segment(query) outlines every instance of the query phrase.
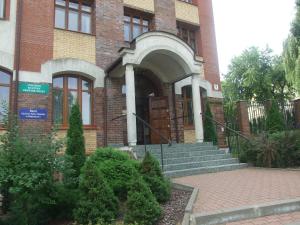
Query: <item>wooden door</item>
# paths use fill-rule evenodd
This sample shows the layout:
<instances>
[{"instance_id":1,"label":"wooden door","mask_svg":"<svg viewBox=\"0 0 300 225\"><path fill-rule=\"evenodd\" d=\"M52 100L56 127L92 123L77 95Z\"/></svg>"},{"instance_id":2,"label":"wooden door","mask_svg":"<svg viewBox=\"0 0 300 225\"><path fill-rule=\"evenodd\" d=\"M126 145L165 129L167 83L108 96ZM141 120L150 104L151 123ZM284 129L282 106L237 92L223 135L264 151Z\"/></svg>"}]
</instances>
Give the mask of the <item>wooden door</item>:
<instances>
[{"instance_id":1,"label":"wooden door","mask_svg":"<svg viewBox=\"0 0 300 225\"><path fill-rule=\"evenodd\" d=\"M149 113L150 125L157 130L160 134L167 139L170 139L170 119L169 110L168 97L150 97L149 102ZM150 134L151 138L151 144L160 144L160 136L154 132L152 130ZM162 143L168 143L164 140L162 140Z\"/></svg>"}]
</instances>

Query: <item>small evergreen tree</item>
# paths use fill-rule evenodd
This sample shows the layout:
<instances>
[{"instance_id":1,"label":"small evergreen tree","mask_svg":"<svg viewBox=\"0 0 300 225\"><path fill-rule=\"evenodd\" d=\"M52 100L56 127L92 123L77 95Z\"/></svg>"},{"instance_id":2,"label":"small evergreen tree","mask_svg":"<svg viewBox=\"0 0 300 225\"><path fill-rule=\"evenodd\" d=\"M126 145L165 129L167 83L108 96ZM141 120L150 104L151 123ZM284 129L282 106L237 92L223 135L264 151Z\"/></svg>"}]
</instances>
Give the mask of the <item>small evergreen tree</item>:
<instances>
[{"instance_id":1,"label":"small evergreen tree","mask_svg":"<svg viewBox=\"0 0 300 225\"><path fill-rule=\"evenodd\" d=\"M215 127L213 121L211 119L213 118L209 103L207 101L206 108L204 119L204 141L207 142L214 142L212 143L217 144L217 136Z\"/></svg>"},{"instance_id":2,"label":"small evergreen tree","mask_svg":"<svg viewBox=\"0 0 300 225\"><path fill-rule=\"evenodd\" d=\"M267 111L266 124L266 130L270 133L274 133L278 131L283 131L285 126L283 116L279 109L278 104L274 101L273 100L269 110Z\"/></svg>"},{"instance_id":3,"label":"small evergreen tree","mask_svg":"<svg viewBox=\"0 0 300 225\"><path fill-rule=\"evenodd\" d=\"M138 178L133 179L130 184L130 188L128 193L127 208L127 212L125 216L125 223L128 224L132 223L136 223L140 225L152 225L156 224L159 219L161 214L161 210L160 206L154 197L149 188L145 182L141 177L136 177Z\"/></svg>"},{"instance_id":4,"label":"small evergreen tree","mask_svg":"<svg viewBox=\"0 0 300 225\"><path fill-rule=\"evenodd\" d=\"M112 190L107 183L102 174L95 164L91 160L87 160L82 170L82 174L80 178L79 188L80 192L80 198L78 206L74 211L75 220L80 224L85 225L95 225L103 222L110 223L114 221L117 215L118 209L118 203L117 199L114 195Z\"/></svg>"},{"instance_id":5,"label":"small evergreen tree","mask_svg":"<svg viewBox=\"0 0 300 225\"><path fill-rule=\"evenodd\" d=\"M143 178L146 182L155 196L157 200L157 201L162 203L168 201L170 197L171 190L170 183L163 175L161 168L157 160L148 152L147 152L142 162L140 172L142 174Z\"/></svg>"},{"instance_id":6,"label":"small evergreen tree","mask_svg":"<svg viewBox=\"0 0 300 225\"><path fill-rule=\"evenodd\" d=\"M69 128L67 134L67 136L66 160L67 160L71 161L73 172L73 173L64 174L65 176L65 182L70 183L70 180L74 180L73 184L75 188L78 186L78 179L80 174L80 170L84 164L86 159L85 152L85 144L83 132L82 121L80 110L78 104L74 104L72 108L69 120Z\"/></svg>"}]
</instances>

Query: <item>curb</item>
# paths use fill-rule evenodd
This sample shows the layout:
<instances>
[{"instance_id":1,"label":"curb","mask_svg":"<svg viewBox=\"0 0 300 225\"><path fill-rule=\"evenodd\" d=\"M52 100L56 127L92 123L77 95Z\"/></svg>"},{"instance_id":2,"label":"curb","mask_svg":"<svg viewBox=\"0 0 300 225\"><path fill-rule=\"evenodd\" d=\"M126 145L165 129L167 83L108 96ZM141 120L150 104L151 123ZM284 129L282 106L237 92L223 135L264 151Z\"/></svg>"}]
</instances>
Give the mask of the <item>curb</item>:
<instances>
[{"instance_id":1,"label":"curb","mask_svg":"<svg viewBox=\"0 0 300 225\"><path fill-rule=\"evenodd\" d=\"M193 209L194 204L197 198L199 191L199 189L194 187L177 183L173 182L172 183L172 187L175 189L186 191L192 191L192 193L189 200L187 205L185 209L185 212L183 220L181 224L182 225L190 225L191 217Z\"/></svg>"},{"instance_id":2,"label":"curb","mask_svg":"<svg viewBox=\"0 0 300 225\"><path fill-rule=\"evenodd\" d=\"M221 224L243 220L261 217L280 214L293 212L300 211L300 198L295 198L297 199L279 201L271 203L256 205L226 210L222 210L214 213L210 213L196 214L191 215L191 224L194 225L203 225L201 224L210 225L214 225Z\"/></svg>"}]
</instances>

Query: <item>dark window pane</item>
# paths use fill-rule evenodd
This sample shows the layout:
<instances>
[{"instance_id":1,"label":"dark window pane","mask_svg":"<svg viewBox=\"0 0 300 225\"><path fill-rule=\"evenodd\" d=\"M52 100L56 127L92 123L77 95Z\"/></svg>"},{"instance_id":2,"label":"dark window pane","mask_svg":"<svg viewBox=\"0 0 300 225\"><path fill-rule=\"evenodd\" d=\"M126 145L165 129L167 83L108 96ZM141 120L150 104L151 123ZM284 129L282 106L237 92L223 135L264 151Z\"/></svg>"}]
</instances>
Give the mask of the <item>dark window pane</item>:
<instances>
[{"instance_id":1,"label":"dark window pane","mask_svg":"<svg viewBox=\"0 0 300 225\"><path fill-rule=\"evenodd\" d=\"M88 0L83 0L82 2L82 6L81 7L82 11L88 12L91 13L92 11L92 1Z\"/></svg>"},{"instance_id":2,"label":"dark window pane","mask_svg":"<svg viewBox=\"0 0 300 225\"><path fill-rule=\"evenodd\" d=\"M147 20L143 20L143 25L145 26L149 26L149 21Z\"/></svg>"},{"instance_id":3,"label":"dark window pane","mask_svg":"<svg viewBox=\"0 0 300 225\"><path fill-rule=\"evenodd\" d=\"M65 10L64 8L56 7L55 12L55 27L58 28L65 29Z\"/></svg>"},{"instance_id":4,"label":"dark window pane","mask_svg":"<svg viewBox=\"0 0 300 225\"><path fill-rule=\"evenodd\" d=\"M145 33L149 31L149 28L147 27L143 27L143 33Z\"/></svg>"},{"instance_id":5,"label":"dark window pane","mask_svg":"<svg viewBox=\"0 0 300 225\"><path fill-rule=\"evenodd\" d=\"M82 81L82 90L87 91L90 89L90 82L83 80Z\"/></svg>"},{"instance_id":6,"label":"dark window pane","mask_svg":"<svg viewBox=\"0 0 300 225\"><path fill-rule=\"evenodd\" d=\"M11 76L8 74L2 71L0 71L0 84L5 84L9 85L10 84Z\"/></svg>"},{"instance_id":7,"label":"dark window pane","mask_svg":"<svg viewBox=\"0 0 300 225\"><path fill-rule=\"evenodd\" d=\"M63 78L61 77L59 78L54 78L53 81L53 87L56 88L63 88Z\"/></svg>"},{"instance_id":8,"label":"dark window pane","mask_svg":"<svg viewBox=\"0 0 300 225\"><path fill-rule=\"evenodd\" d=\"M72 0L70 0L69 4L69 8L72 9L77 9L78 11L79 7L78 1L74 0L76 1Z\"/></svg>"},{"instance_id":9,"label":"dark window pane","mask_svg":"<svg viewBox=\"0 0 300 225\"><path fill-rule=\"evenodd\" d=\"M77 11L69 10L69 16L68 25L68 29L74 31L78 31L78 20L79 16Z\"/></svg>"},{"instance_id":10,"label":"dark window pane","mask_svg":"<svg viewBox=\"0 0 300 225\"><path fill-rule=\"evenodd\" d=\"M83 123L84 125L88 125L91 124L91 98L90 93L86 92L83 92L82 95L82 117Z\"/></svg>"},{"instance_id":11,"label":"dark window pane","mask_svg":"<svg viewBox=\"0 0 300 225\"><path fill-rule=\"evenodd\" d=\"M77 89L78 85L78 79L77 78L69 77L68 80L68 88L71 89Z\"/></svg>"},{"instance_id":12,"label":"dark window pane","mask_svg":"<svg viewBox=\"0 0 300 225\"><path fill-rule=\"evenodd\" d=\"M63 120L63 90L61 89L62 90L53 89L53 103L54 107L53 114L54 123L57 124L62 124Z\"/></svg>"},{"instance_id":13,"label":"dark window pane","mask_svg":"<svg viewBox=\"0 0 300 225\"><path fill-rule=\"evenodd\" d=\"M125 22L124 25L124 40L126 41L130 41L130 24Z\"/></svg>"},{"instance_id":14,"label":"dark window pane","mask_svg":"<svg viewBox=\"0 0 300 225\"><path fill-rule=\"evenodd\" d=\"M57 0L55 1L56 5L65 6L66 6L66 1L62 0Z\"/></svg>"},{"instance_id":15,"label":"dark window pane","mask_svg":"<svg viewBox=\"0 0 300 225\"><path fill-rule=\"evenodd\" d=\"M81 31L85 33L91 33L91 15L87 13L82 13L81 16L82 16L81 19Z\"/></svg>"},{"instance_id":16,"label":"dark window pane","mask_svg":"<svg viewBox=\"0 0 300 225\"><path fill-rule=\"evenodd\" d=\"M4 118L7 114L9 105L9 87L4 87L0 86L0 123L2 123Z\"/></svg>"},{"instance_id":17,"label":"dark window pane","mask_svg":"<svg viewBox=\"0 0 300 225\"><path fill-rule=\"evenodd\" d=\"M136 17L134 18L133 19L133 23L138 24L140 24L140 18Z\"/></svg>"},{"instance_id":18,"label":"dark window pane","mask_svg":"<svg viewBox=\"0 0 300 225\"><path fill-rule=\"evenodd\" d=\"M71 112L72 106L76 104L77 100L77 91L69 91L68 94L68 110L69 108L68 117L68 119Z\"/></svg>"},{"instance_id":19,"label":"dark window pane","mask_svg":"<svg viewBox=\"0 0 300 225\"><path fill-rule=\"evenodd\" d=\"M128 16L124 16L124 21L129 22L131 21L131 18Z\"/></svg>"},{"instance_id":20,"label":"dark window pane","mask_svg":"<svg viewBox=\"0 0 300 225\"><path fill-rule=\"evenodd\" d=\"M138 36L139 36L141 32L140 29L141 29L139 25L134 24L133 27L133 39L134 39Z\"/></svg>"},{"instance_id":21,"label":"dark window pane","mask_svg":"<svg viewBox=\"0 0 300 225\"><path fill-rule=\"evenodd\" d=\"M5 12L4 14L5 10L5 0L0 0L0 18L4 18Z\"/></svg>"}]
</instances>

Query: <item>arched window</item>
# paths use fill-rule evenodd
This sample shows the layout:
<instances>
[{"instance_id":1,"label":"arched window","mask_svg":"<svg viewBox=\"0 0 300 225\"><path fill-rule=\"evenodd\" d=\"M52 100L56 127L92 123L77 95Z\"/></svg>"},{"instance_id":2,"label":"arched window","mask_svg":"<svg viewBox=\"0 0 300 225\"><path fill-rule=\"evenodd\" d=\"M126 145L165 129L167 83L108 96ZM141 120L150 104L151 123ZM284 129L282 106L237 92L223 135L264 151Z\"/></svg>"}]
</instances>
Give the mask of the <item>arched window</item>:
<instances>
[{"instance_id":1,"label":"arched window","mask_svg":"<svg viewBox=\"0 0 300 225\"><path fill-rule=\"evenodd\" d=\"M9 73L2 70L0 70L0 123L4 122L3 121L3 118L8 110L9 110L10 100L10 93L11 81L12 77Z\"/></svg>"},{"instance_id":2,"label":"arched window","mask_svg":"<svg viewBox=\"0 0 300 225\"><path fill-rule=\"evenodd\" d=\"M88 80L81 77L69 75L62 75L64 76L55 77L53 80L53 117L54 123L59 124L63 126L67 126L71 109L74 104L78 101L81 111L82 115L83 125L92 125L92 82Z\"/></svg>"},{"instance_id":3,"label":"arched window","mask_svg":"<svg viewBox=\"0 0 300 225\"><path fill-rule=\"evenodd\" d=\"M183 107L184 122L184 126L187 128L192 128L194 124L193 111L193 106L192 91L192 87L190 86L186 86L182 88Z\"/></svg>"}]
</instances>

